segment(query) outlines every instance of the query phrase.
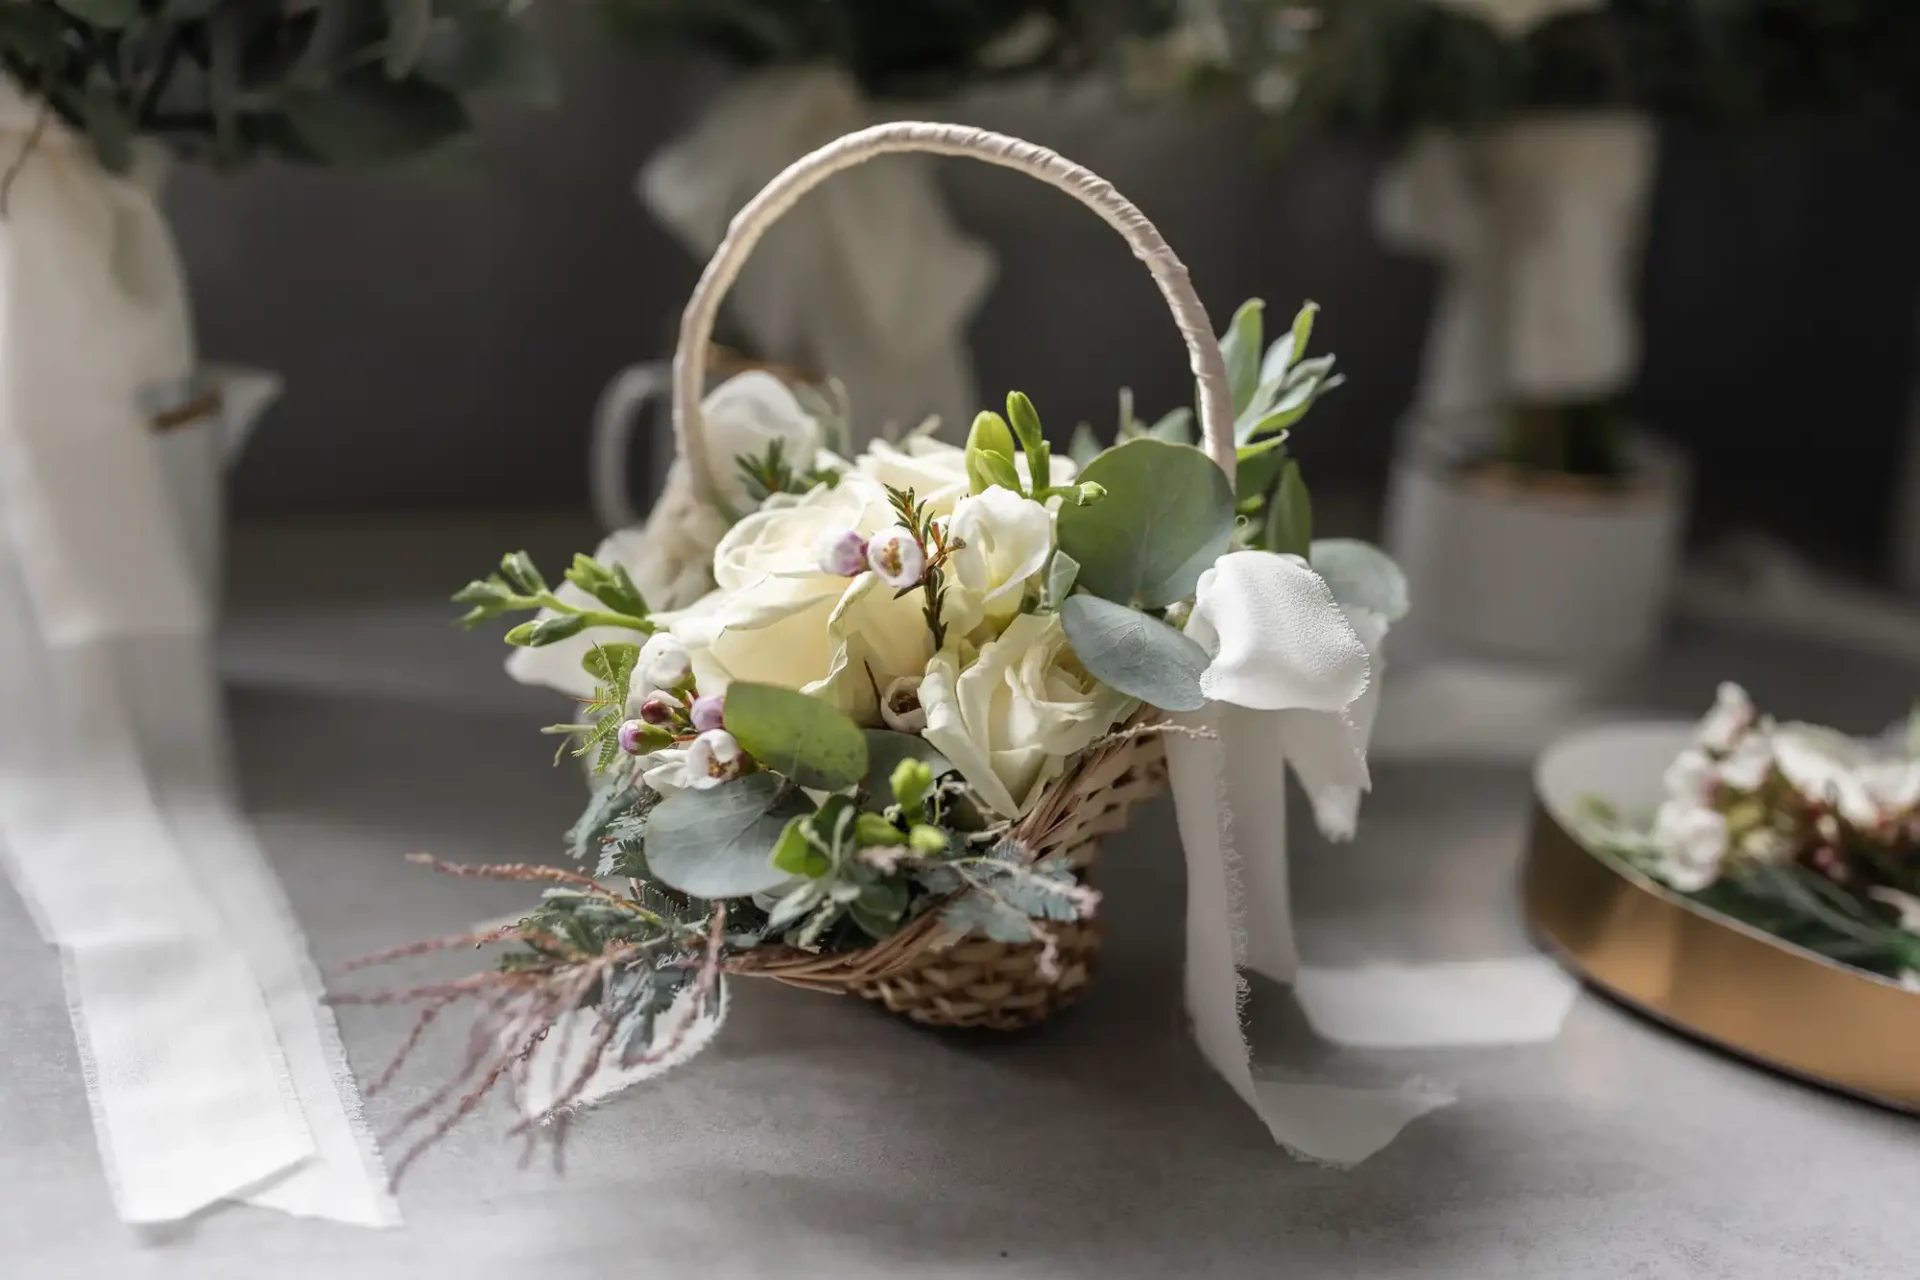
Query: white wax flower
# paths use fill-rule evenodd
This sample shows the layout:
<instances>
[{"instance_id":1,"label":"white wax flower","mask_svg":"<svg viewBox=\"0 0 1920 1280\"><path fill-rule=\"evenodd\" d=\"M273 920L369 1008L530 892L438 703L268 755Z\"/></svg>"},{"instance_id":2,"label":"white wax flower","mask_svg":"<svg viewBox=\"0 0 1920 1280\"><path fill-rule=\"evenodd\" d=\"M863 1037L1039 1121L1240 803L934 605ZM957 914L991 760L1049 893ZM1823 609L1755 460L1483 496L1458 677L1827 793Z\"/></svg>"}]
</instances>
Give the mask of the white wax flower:
<instances>
[{"instance_id":1,"label":"white wax flower","mask_svg":"<svg viewBox=\"0 0 1920 1280\"><path fill-rule=\"evenodd\" d=\"M1718 685L1715 704L1695 728L1695 741L1704 749L1720 752L1729 751L1758 721L1757 710L1744 689L1730 681Z\"/></svg>"},{"instance_id":2,"label":"white wax flower","mask_svg":"<svg viewBox=\"0 0 1920 1280\"><path fill-rule=\"evenodd\" d=\"M1073 656L1057 614L1017 616L1002 636L983 645L973 662L963 667L961 654L953 645L931 658L918 694L926 720L925 739L945 755L992 811L1009 820L1024 815L1038 800L1046 784L1061 774L1068 759L1084 750L1131 710L1132 701L1092 679Z\"/></svg>"},{"instance_id":3,"label":"white wax flower","mask_svg":"<svg viewBox=\"0 0 1920 1280\"><path fill-rule=\"evenodd\" d=\"M1370 686L1371 646L1355 627L1360 622L1377 648L1387 623L1360 610L1351 616L1334 599L1325 581L1300 557L1257 551L1227 553L1201 576L1186 630L1213 658L1200 683L1207 698L1272 713L1276 755L1292 765L1314 807L1317 823L1330 838L1349 838L1353 832L1360 795L1371 787L1365 752L1372 719L1371 703L1361 701Z\"/></svg>"},{"instance_id":4,"label":"white wax flower","mask_svg":"<svg viewBox=\"0 0 1920 1280\"><path fill-rule=\"evenodd\" d=\"M1771 734L1767 732L1749 732L1717 764L1718 777L1727 785L1739 791L1754 791L1760 788L1774 768L1774 750Z\"/></svg>"},{"instance_id":5,"label":"white wax flower","mask_svg":"<svg viewBox=\"0 0 1920 1280\"><path fill-rule=\"evenodd\" d=\"M949 527L951 537L962 545L952 558L953 576L959 588L976 597L978 608L998 630L1020 612L1026 590L1045 569L1054 546L1054 516L1046 507L998 485L958 502Z\"/></svg>"},{"instance_id":6,"label":"white wax flower","mask_svg":"<svg viewBox=\"0 0 1920 1280\"><path fill-rule=\"evenodd\" d=\"M863 723L879 724L876 691L898 676L920 674L933 650L918 593L897 597L869 571L850 579L822 571L818 553L822 538L831 531L850 529L869 535L895 526L884 491L863 476L847 475L837 486L818 488L794 500L763 508L731 529L714 554L715 591L692 608L662 619L689 649L701 693L716 695L736 680L777 685L818 695Z\"/></svg>"},{"instance_id":7,"label":"white wax flower","mask_svg":"<svg viewBox=\"0 0 1920 1280\"><path fill-rule=\"evenodd\" d=\"M1603 10L1606 0L1428 0L1438 7L1480 19L1508 36L1520 36L1551 19L1567 13Z\"/></svg>"},{"instance_id":8,"label":"white wax flower","mask_svg":"<svg viewBox=\"0 0 1920 1280\"><path fill-rule=\"evenodd\" d=\"M1886 886L1878 886L1867 890L1870 897L1894 908L1899 928L1906 932L1920 936L1920 898Z\"/></svg>"},{"instance_id":9,"label":"white wax flower","mask_svg":"<svg viewBox=\"0 0 1920 1280\"><path fill-rule=\"evenodd\" d=\"M686 785L696 790L711 789L738 776L744 763L742 750L737 740L724 729L712 729L699 735L686 749L684 765Z\"/></svg>"},{"instance_id":10,"label":"white wax flower","mask_svg":"<svg viewBox=\"0 0 1920 1280\"><path fill-rule=\"evenodd\" d=\"M1862 827L1874 827L1882 815L1881 799L1867 780L1874 762L1868 749L1856 739L1827 727L1798 723L1781 725L1772 735L1776 762L1783 776L1803 797L1831 805L1845 822Z\"/></svg>"},{"instance_id":11,"label":"white wax flower","mask_svg":"<svg viewBox=\"0 0 1920 1280\"><path fill-rule=\"evenodd\" d=\"M1656 816L1652 839L1658 856L1654 870L1657 877L1680 892L1698 892L1717 881L1729 848L1725 815L1705 806L1671 799L1661 806Z\"/></svg>"},{"instance_id":12,"label":"white wax flower","mask_svg":"<svg viewBox=\"0 0 1920 1280\"><path fill-rule=\"evenodd\" d=\"M662 631L650 636L641 647L633 675L634 686L650 698L659 692L672 690L691 674L690 656L685 644L669 632Z\"/></svg>"}]
</instances>

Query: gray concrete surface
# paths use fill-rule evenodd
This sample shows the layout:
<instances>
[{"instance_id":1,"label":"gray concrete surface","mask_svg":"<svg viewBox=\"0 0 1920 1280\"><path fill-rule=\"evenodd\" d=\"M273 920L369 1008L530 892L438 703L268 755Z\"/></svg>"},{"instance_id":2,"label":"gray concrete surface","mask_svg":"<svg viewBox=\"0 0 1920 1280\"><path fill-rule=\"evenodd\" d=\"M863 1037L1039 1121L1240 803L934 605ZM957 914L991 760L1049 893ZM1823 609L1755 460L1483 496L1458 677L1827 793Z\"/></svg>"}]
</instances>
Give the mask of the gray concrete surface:
<instances>
[{"instance_id":1,"label":"gray concrete surface","mask_svg":"<svg viewBox=\"0 0 1920 1280\"><path fill-rule=\"evenodd\" d=\"M565 1172L516 1168L503 1109L488 1109L419 1165L401 1188L406 1227L381 1234L230 1207L161 1237L141 1238L111 1215L54 963L10 891L0 887L0 1275L21 1280L147 1276L179 1280L435 1280L439 1277L829 1277L845 1280L976 1277L1598 1280L1627 1277L1903 1280L1920 1273L1920 1123L1788 1082L1683 1041L1600 999L1581 996L1558 1043L1520 1050L1404 1053L1382 1065L1450 1082L1462 1096L1359 1169L1341 1174L1288 1161L1188 1043L1179 1007L1181 869L1168 807L1156 804L1110 850L1102 871L1113 942L1091 996L1072 1017L1011 1041L931 1036L852 1002L744 984L721 1042L691 1068L618 1098L575 1127ZM402 940L467 926L522 902L518 887L446 881L400 861L417 848L464 860L550 857L580 798L575 773L548 768L551 698L504 682L492 644L448 628L441 595L509 543L568 546L576 530L493 526L310 526L243 533L226 660L249 805L323 968ZM1308 953L1439 958L1508 953L1525 946L1510 890L1529 792L1520 770L1459 766L1382 766L1358 844L1333 850L1299 829L1296 884ZM1719 633L1682 634L1636 705L1691 714L1722 674L1741 678L1778 711L1871 729L1914 694L1915 671ZM342 1015L347 1046L363 1078L378 1070L404 1029L404 1015L351 1008ZM440 1077L456 1047L442 1040L371 1116L389 1122ZM1282 994L1255 992L1256 1047L1270 1061L1298 1031Z\"/></svg>"}]
</instances>

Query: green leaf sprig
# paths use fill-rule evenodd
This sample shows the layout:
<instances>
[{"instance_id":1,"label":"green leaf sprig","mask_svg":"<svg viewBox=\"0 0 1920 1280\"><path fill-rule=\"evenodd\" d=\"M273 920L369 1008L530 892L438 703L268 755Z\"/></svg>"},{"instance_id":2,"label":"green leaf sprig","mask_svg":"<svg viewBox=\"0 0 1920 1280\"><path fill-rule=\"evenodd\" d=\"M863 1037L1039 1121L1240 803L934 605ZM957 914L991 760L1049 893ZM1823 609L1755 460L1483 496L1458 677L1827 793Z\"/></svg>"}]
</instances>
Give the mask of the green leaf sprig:
<instances>
[{"instance_id":1,"label":"green leaf sprig","mask_svg":"<svg viewBox=\"0 0 1920 1280\"><path fill-rule=\"evenodd\" d=\"M457 622L468 629L510 613L546 609L552 616L522 623L508 631L504 640L515 647L540 647L573 637L590 627L620 628L651 636L659 627L650 618L648 604L626 569L619 564L607 565L583 554L576 555L564 578L603 607L597 608L578 606L554 593L528 553L521 551L505 555L498 572L469 583L452 597L454 603L469 607Z\"/></svg>"}]
</instances>

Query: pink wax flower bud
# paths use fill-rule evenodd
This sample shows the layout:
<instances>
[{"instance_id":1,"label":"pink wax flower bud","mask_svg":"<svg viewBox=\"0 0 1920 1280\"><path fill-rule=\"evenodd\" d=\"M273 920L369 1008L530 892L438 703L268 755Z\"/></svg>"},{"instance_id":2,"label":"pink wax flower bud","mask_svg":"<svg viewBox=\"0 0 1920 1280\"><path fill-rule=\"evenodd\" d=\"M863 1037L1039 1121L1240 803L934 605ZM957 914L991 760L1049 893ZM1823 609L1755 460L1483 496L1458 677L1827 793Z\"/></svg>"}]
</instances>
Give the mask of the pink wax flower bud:
<instances>
[{"instance_id":1,"label":"pink wax flower bud","mask_svg":"<svg viewBox=\"0 0 1920 1280\"><path fill-rule=\"evenodd\" d=\"M867 563L868 543L858 532L851 530L829 531L822 537L819 550L819 564L822 571L836 576L853 577L864 571Z\"/></svg>"},{"instance_id":2,"label":"pink wax flower bud","mask_svg":"<svg viewBox=\"0 0 1920 1280\"><path fill-rule=\"evenodd\" d=\"M697 697L691 708L691 722L694 729L701 733L722 729L724 722L724 697L717 695Z\"/></svg>"},{"instance_id":3,"label":"pink wax flower bud","mask_svg":"<svg viewBox=\"0 0 1920 1280\"><path fill-rule=\"evenodd\" d=\"M646 696L640 708L640 718L650 725L661 726L671 726L675 721L682 704L678 698L665 690L655 690Z\"/></svg>"}]
</instances>

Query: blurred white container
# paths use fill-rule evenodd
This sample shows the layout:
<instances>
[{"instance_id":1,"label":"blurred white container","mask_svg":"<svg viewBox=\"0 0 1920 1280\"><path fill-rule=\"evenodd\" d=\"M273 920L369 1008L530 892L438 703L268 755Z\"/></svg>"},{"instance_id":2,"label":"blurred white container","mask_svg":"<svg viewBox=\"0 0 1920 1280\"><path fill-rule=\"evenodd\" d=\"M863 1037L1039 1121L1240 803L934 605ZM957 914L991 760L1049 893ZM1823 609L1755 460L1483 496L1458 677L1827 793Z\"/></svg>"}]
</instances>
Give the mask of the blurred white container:
<instances>
[{"instance_id":1,"label":"blurred white container","mask_svg":"<svg viewBox=\"0 0 1920 1280\"><path fill-rule=\"evenodd\" d=\"M1386 548L1407 574L1413 611L1406 626L1427 656L1492 658L1567 670L1602 670L1641 655L1657 643L1677 568L1685 526L1688 466L1677 450L1641 434L1630 441L1635 480L1619 490L1521 485L1470 465L1475 457L1454 437L1429 428L1410 437L1393 466L1387 513Z\"/></svg>"},{"instance_id":2,"label":"blurred white container","mask_svg":"<svg viewBox=\"0 0 1920 1280\"><path fill-rule=\"evenodd\" d=\"M284 384L278 375L264 371L214 365L204 369L198 384L204 388L203 410L180 422L164 414L156 425L159 454L167 491L194 576L213 617L218 615L223 594L227 516L226 477L265 411L279 398Z\"/></svg>"}]
</instances>

